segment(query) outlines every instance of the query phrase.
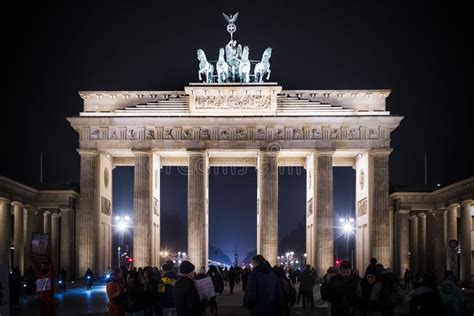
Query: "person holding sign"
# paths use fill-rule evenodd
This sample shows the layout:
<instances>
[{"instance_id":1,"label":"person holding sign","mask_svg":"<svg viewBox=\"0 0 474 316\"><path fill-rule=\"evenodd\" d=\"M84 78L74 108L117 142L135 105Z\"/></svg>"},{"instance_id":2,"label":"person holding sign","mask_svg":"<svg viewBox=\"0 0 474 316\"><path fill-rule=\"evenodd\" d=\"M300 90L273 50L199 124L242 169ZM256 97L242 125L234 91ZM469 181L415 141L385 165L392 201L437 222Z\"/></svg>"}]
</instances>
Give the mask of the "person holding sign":
<instances>
[{"instance_id":1,"label":"person holding sign","mask_svg":"<svg viewBox=\"0 0 474 316\"><path fill-rule=\"evenodd\" d=\"M40 316L52 316L56 315L55 312L54 287L55 276L54 267L49 255L46 254L47 261L39 262L35 260L32 260L32 264L35 271L38 277L36 281L36 291L38 295L38 299L40 311Z\"/></svg>"}]
</instances>

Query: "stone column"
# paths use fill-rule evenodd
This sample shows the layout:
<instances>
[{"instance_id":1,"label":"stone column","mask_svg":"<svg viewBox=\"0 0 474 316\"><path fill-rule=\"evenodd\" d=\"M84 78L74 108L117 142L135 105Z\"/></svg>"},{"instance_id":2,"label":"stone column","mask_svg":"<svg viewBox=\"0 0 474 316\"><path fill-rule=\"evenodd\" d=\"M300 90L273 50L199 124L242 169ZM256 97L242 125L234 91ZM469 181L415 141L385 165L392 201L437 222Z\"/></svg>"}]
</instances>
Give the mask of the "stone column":
<instances>
[{"instance_id":1,"label":"stone column","mask_svg":"<svg viewBox=\"0 0 474 316\"><path fill-rule=\"evenodd\" d=\"M426 253L425 257L427 258L425 261L426 272L434 272L435 264L431 262L431 258L434 258L435 253L436 223L436 214L433 210L426 213Z\"/></svg>"},{"instance_id":2,"label":"stone column","mask_svg":"<svg viewBox=\"0 0 474 316\"><path fill-rule=\"evenodd\" d=\"M30 246L31 236L33 232L36 232L36 217L34 208L31 206L25 206L24 213L24 235L23 239L24 243L24 262L25 272L31 265L31 251Z\"/></svg>"},{"instance_id":3,"label":"stone column","mask_svg":"<svg viewBox=\"0 0 474 316\"><path fill-rule=\"evenodd\" d=\"M150 160L151 154L148 152L135 152L134 186L134 219L133 244L133 254L135 262L135 266L140 267L150 266L151 262L151 190Z\"/></svg>"},{"instance_id":4,"label":"stone column","mask_svg":"<svg viewBox=\"0 0 474 316\"><path fill-rule=\"evenodd\" d=\"M260 249L256 250L273 266L277 262L278 250L278 167L277 163L278 151L264 150L260 150L258 158L257 181L259 196L258 208L259 224L259 243Z\"/></svg>"},{"instance_id":5,"label":"stone column","mask_svg":"<svg viewBox=\"0 0 474 316\"><path fill-rule=\"evenodd\" d=\"M57 271L60 267L59 260L59 251L60 237L59 232L60 234L59 222L60 214L59 214L55 212L51 216L51 259L54 265L54 266Z\"/></svg>"},{"instance_id":6,"label":"stone column","mask_svg":"<svg viewBox=\"0 0 474 316\"><path fill-rule=\"evenodd\" d=\"M410 272L415 273L419 271L419 263L418 259L419 255L418 246L418 217L417 215L414 215L410 216Z\"/></svg>"},{"instance_id":7,"label":"stone column","mask_svg":"<svg viewBox=\"0 0 474 316\"><path fill-rule=\"evenodd\" d=\"M207 153L203 150L190 151L187 152L189 157L188 164L188 258L198 269L202 266L207 267L208 260L207 255L207 230L206 226L207 208L206 194L208 177Z\"/></svg>"},{"instance_id":8,"label":"stone column","mask_svg":"<svg viewBox=\"0 0 474 316\"><path fill-rule=\"evenodd\" d=\"M434 247L434 252L433 257L428 258L435 258L434 263L434 269L438 280L442 280L444 275L444 271L446 270L446 260L444 260L447 256L447 252L444 235L445 217L444 215L445 213L444 209L437 210L435 213L434 243L433 241Z\"/></svg>"},{"instance_id":9,"label":"stone column","mask_svg":"<svg viewBox=\"0 0 474 316\"><path fill-rule=\"evenodd\" d=\"M97 276L100 271L97 263L98 255L98 242L97 238L98 234L99 216L98 177L99 177L97 169L98 160L96 151L78 150L81 157L80 168L80 206L79 210L76 214L77 230L76 243L78 250L78 275L82 276L89 267Z\"/></svg>"},{"instance_id":10,"label":"stone column","mask_svg":"<svg viewBox=\"0 0 474 316\"><path fill-rule=\"evenodd\" d=\"M57 267L56 269L63 268L65 269L67 273L68 279L72 279L74 271L73 266L73 259L74 241L73 234L74 230L73 215L73 211L68 208L66 209L61 209L61 228L60 257L61 267Z\"/></svg>"},{"instance_id":11,"label":"stone column","mask_svg":"<svg viewBox=\"0 0 474 316\"><path fill-rule=\"evenodd\" d=\"M419 272L426 272L426 215L425 213L421 213L419 214L418 215L418 268Z\"/></svg>"},{"instance_id":12,"label":"stone column","mask_svg":"<svg viewBox=\"0 0 474 316\"><path fill-rule=\"evenodd\" d=\"M458 240L457 218L457 210L459 206L459 204L453 204L448 207L447 215L448 213L447 232L447 240Z\"/></svg>"},{"instance_id":13,"label":"stone column","mask_svg":"<svg viewBox=\"0 0 474 316\"><path fill-rule=\"evenodd\" d=\"M14 257L12 266L17 266L20 270L20 272L23 276L24 254L24 247L23 236L24 234L23 229L23 225L24 205L19 202L12 202L14 218L14 229L13 233Z\"/></svg>"},{"instance_id":14,"label":"stone column","mask_svg":"<svg viewBox=\"0 0 474 316\"><path fill-rule=\"evenodd\" d=\"M371 256L377 258L379 262L385 265L390 265L392 261L391 258L390 237L391 233L389 207L389 157L390 151L386 150L380 151L372 151L373 161L373 210L371 223L372 227L371 229L373 238Z\"/></svg>"},{"instance_id":15,"label":"stone column","mask_svg":"<svg viewBox=\"0 0 474 316\"><path fill-rule=\"evenodd\" d=\"M397 244L397 251L399 270L399 276L403 276L406 269L409 269L409 210L399 210L397 213L397 234L396 238Z\"/></svg>"},{"instance_id":16,"label":"stone column","mask_svg":"<svg viewBox=\"0 0 474 316\"><path fill-rule=\"evenodd\" d=\"M319 276L324 275L328 268L334 265L334 238L333 205L333 177L332 152L318 152L316 157L315 188L315 223L316 227L315 244L316 269Z\"/></svg>"},{"instance_id":17,"label":"stone column","mask_svg":"<svg viewBox=\"0 0 474 316\"><path fill-rule=\"evenodd\" d=\"M471 240L472 220L471 216L470 207L472 200L468 200L461 203L460 229L459 233L460 237L461 261L461 282L464 284L471 284L471 254L472 256Z\"/></svg>"},{"instance_id":18,"label":"stone column","mask_svg":"<svg viewBox=\"0 0 474 316\"><path fill-rule=\"evenodd\" d=\"M0 233L0 264L4 264L8 265L10 261L10 256L11 234L11 207L10 200L6 199L7 198L0 197L0 228L1 226Z\"/></svg>"},{"instance_id":19,"label":"stone column","mask_svg":"<svg viewBox=\"0 0 474 316\"><path fill-rule=\"evenodd\" d=\"M43 214L43 233L51 234L51 214L53 214L49 211L44 211Z\"/></svg>"}]
</instances>

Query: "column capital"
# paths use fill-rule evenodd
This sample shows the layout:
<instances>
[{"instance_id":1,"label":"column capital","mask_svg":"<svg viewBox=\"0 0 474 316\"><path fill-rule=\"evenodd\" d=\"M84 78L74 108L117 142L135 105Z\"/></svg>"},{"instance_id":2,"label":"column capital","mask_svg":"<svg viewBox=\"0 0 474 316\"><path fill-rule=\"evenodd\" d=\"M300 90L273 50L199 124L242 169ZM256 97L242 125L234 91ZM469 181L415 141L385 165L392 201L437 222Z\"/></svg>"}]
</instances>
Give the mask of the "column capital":
<instances>
[{"instance_id":1,"label":"column capital","mask_svg":"<svg viewBox=\"0 0 474 316\"><path fill-rule=\"evenodd\" d=\"M332 157L334 155L335 151L336 150L324 149L318 149L314 152L315 156L330 156Z\"/></svg>"},{"instance_id":2,"label":"column capital","mask_svg":"<svg viewBox=\"0 0 474 316\"><path fill-rule=\"evenodd\" d=\"M91 156L96 156L98 155L98 151L94 149L82 149L80 148L76 150L79 154L79 155L84 156L88 155Z\"/></svg>"},{"instance_id":3,"label":"column capital","mask_svg":"<svg viewBox=\"0 0 474 316\"><path fill-rule=\"evenodd\" d=\"M65 212L71 212L74 211L70 208L59 208L60 213Z\"/></svg>"},{"instance_id":4,"label":"column capital","mask_svg":"<svg viewBox=\"0 0 474 316\"><path fill-rule=\"evenodd\" d=\"M465 200L461 202L461 206L463 207L466 207L473 203L474 200L470 199L466 200Z\"/></svg>"},{"instance_id":5,"label":"column capital","mask_svg":"<svg viewBox=\"0 0 474 316\"><path fill-rule=\"evenodd\" d=\"M411 216L410 214L410 219L413 220L417 220L418 219L418 215L416 214L412 214Z\"/></svg>"},{"instance_id":6,"label":"column capital","mask_svg":"<svg viewBox=\"0 0 474 316\"><path fill-rule=\"evenodd\" d=\"M448 209L452 208L456 208L460 207L460 204L458 203L453 203L447 206Z\"/></svg>"},{"instance_id":7,"label":"column capital","mask_svg":"<svg viewBox=\"0 0 474 316\"><path fill-rule=\"evenodd\" d=\"M186 152L188 156L195 155L205 155L207 154L206 149L198 149L200 148L192 149L188 149L190 148L186 149Z\"/></svg>"},{"instance_id":8,"label":"column capital","mask_svg":"<svg viewBox=\"0 0 474 316\"><path fill-rule=\"evenodd\" d=\"M56 217L60 218L62 216L60 215L62 214L56 212L52 213L51 217L52 215L52 217Z\"/></svg>"},{"instance_id":9,"label":"column capital","mask_svg":"<svg viewBox=\"0 0 474 316\"><path fill-rule=\"evenodd\" d=\"M14 202L11 202L11 205L14 207L24 207L24 204L20 202L16 201L12 201Z\"/></svg>"},{"instance_id":10,"label":"column capital","mask_svg":"<svg viewBox=\"0 0 474 316\"><path fill-rule=\"evenodd\" d=\"M51 211L45 210L47 211L43 211L43 216L49 216L53 213Z\"/></svg>"},{"instance_id":11,"label":"column capital","mask_svg":"<svg viewBox=\"0 0 474 316\"><path fill-rule=\"evenodd\" d=\"M416 215L421 218L423 217L426 217L426 213L422 212L424 213L420 213Z\"/></svg>"},{"instance_id":12,"label":"column capital","mask_svg":"<svg viewBox=\"0 0 474 316\"><path fill-rule=\"evenodd\" d=\"M396 213L403 214L410 214L410 210L408 209L398 209L400 210L396 211Z\"/></svg>"},{"instance_id":13,"label":"column capital","mask_svg":"<svg viewBox=\"0 0 474 316\"><path fill-rule=\"evenodd\" d=\"M4 197L0 197L0 202L3 202L10 203L10 200L9 199Z\"/></svg>"},{"instance_id":14,"label":"column capital","mask_svg":"<svg viewBox=\"0 0 474 316\"><path fill-rule=\"evenodd\" d=\"M393 150L392 148L386 148L382 149L373 149L369 151L371 155L378 156L390 155Z\"/></svg>"}]
</instances>

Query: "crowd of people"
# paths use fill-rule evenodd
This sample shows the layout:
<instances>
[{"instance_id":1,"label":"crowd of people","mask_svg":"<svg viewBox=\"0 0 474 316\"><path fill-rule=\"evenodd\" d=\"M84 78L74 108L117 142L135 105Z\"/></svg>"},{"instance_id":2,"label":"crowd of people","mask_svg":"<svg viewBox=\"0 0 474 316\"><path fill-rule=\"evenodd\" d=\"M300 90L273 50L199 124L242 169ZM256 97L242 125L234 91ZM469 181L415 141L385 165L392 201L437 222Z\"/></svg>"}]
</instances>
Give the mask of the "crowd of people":
<instances>
[{"instance_id":1,"label":"crowd of people","mask_svg":"<svg viewBox=\"0 0 474 316\"><path fill-rule=\"evenodd\" d=\"M178 268L172 261L168 261L160 267L128 268L124 266L107 272L106 285L109 313L113 316L131 315L138 316L161 315L165 316L210 315L214 316L218 314L218 296L224 292L224 288L228 286L230 294L234 293L235 284L241 285L244 294L243 304L252 316L287 316L291 314L292 307L302 301L302 307L315 309L314 290L315 286L320 286L321 300L328 302L328 307L332 316L392 316L396 307L405 302L410 316L462 315L464 307L464 297L458 286L458 281L452 271L446 271L442 282L438 282L434 274L428 273L412 275L408 269L401 278L372 258L362 277L349 261L342 261L339 266L330 267L322 278L318 278L316 270L307 264L302 271L289 269L285 270L283 266L271 266L262 255L257 255L252 258L252 268L231 267L224 269L211 265L207 271L204 266L197 269L190 261L183 261ZM41 315L55 315L54 286L57 280L60 290L66 290L61 282L67 279L66 272L62 268L56 276L51 260L47 262L33 262L33 267L26 272L30 278L36 278L35 286L38 297ZM10 276L10 296L13 308L19 305L20 272L14 267ZM87 288L92 288L94 276L91 270L87 269L84 277Z\"/></svg>"}]
</instances>

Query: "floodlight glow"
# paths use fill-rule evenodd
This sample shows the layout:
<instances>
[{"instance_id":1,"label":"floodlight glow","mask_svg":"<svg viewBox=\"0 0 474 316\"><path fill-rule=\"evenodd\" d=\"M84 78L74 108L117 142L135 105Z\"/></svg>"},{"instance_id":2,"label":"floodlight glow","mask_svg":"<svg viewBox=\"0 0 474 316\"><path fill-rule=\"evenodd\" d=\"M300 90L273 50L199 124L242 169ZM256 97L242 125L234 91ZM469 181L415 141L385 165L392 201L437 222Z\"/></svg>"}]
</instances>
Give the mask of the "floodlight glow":
<instances>
[{"instance_id":1,"label":"floodlight glow","mask_svg":"<svg viewBox=\"0 0 474 316\"><path fill-rule=\"evenodd\" d=\"M345 234L346 232L347 234L351 232L352 232L352 225L348 223L347 223L343 225L342 228Z\"/></svg>"},{"instance_id":2,"label":"floodlight glow","mask_svg":"<svg viewBox=\"0 0 474 316\"><path fill-rule=\"evenodd\" d=\"M115 216L115 220L118 221L122 218L119 216Z\"/></svg>"},{"instance_id":3,"label":"floodlight glow","mask_svg":"<svg viewBox=\"0 0 474 316\"><path fill-rule=\"evenodd\" d=\"M354 218L350 218L349 221L351 223L353 223L355 221Z\"/></svg>"},{"instance_id":4,"label":"floodlight glow","mask_svg":"<svg viewBox=\"0 0 474 316\"><path fill-rule=\"evenodd\" d=\"M118 230L122 232L126 230L127 228L127 224L125 222L121 221L117 224L117 226Z\"/></svg>"},{"instance_id":5,"label":"floodlight glow","mask_svg":"<svg viewBox=\"0 0 474 316\"><path fill-rule=\"evenodd\" d=\"M344 223L345 221L345 219L344 218L340 218L339 222L340 220L340 223Z\"/></svg>"},{"instance_id":6,"label":"floodlight glow","mask_svg":"<svg viewBox=\"0 0 474 316\"><path fill-rule=\"evenodd\" d=\"M125 221L129 221L130 219L130 217L129 216L125 216L124 219Z\"/></svg>"}]
</instances>

